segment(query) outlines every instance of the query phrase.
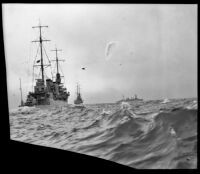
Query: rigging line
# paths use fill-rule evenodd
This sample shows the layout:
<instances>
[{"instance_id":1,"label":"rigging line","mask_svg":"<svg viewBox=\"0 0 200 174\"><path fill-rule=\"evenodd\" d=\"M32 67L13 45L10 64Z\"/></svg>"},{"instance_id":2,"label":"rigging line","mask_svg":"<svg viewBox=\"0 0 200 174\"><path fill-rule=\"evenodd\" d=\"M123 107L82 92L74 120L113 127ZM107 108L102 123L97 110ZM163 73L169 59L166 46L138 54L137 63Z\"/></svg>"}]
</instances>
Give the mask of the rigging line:
<instances>
[{"instance_id":1,"label":"rigging line","mask_svg":"<svg viewBox=\"0 0 200 174\"><path fill-rule=\"evenodd\" d=\"M32 72L33 70L32 81L32 93L34 89L33 88L35 78L34 69L35 68L33 65L33 69ZM33 63L34 66L35 63L35 61L37 57L39 50L39 44L38 46L35 58Z\"/></svg>"},{"instance_id":2,"label":"rigging line","mask_svg":"<svg viewBox=\"0 0 200 174\"><path fill-rule=\"evenodd\" d=\"M50 66L51 73L52 79L53 81L53 74L52 69L51 62L46 52L46 50L44 46L43 47L44 51L47 58L49 62Z\"/></svg>"},{"instance_id":3,"label":"rigging line","mask_svg":"<svg viewBox=\"0 0 200 174\"><path fill-rule=\"evenodd\" d=\"M44 77L47 78L47 75L45 71L44 72Z\"/></svg>"},{"instance_id":4,"label":"rigging line","mask_svg":"<svg viewBox=\"0 0 200 174\"><path fill-rule=\"evenodd\" d=\"M33 69L32 82L32 91L33 93L33 89L34 79L34 67L33 65Z\"/></svg>"},{"instance_id":5,"label":"rigging line","mask_svg":"<svg viewBox=\"0 0 200 174\"><path fill-rule=\"evenodd\" d=\"M52 66L50 66L52 79L53 81L53 77Z\"/></svg>"},{"instance_id":6,"label":"rigging line","mask_svg":"<svg viewBox=\"0 0 200 174\"><path fill-rule=\"evenodd\" d=\"M50 79L48 75L46 75L48 79Z\"/></svg>"},{"instance_id":7,"label":"rigging line","mask_svg":"<svg viewBox=\"0 0 200 174\"><path fill-rule=\"evenodd\" d=\"M32 43L30 43L29 47L29 51L28 64L28 69L30 66L30 59L32 55L31 56L32 50Z\"/></svg>"},{"instance_id":8,"label":"rigging line","mask_svg":"<svg viewBox=\"0 0 200 174\"><path fill-rule=\"evenodd\" d=\"M47 58L48 58L49 64L51 64L51 62L47 54L44 46L43 47L44 51Z\"/></svg>"},{"instance_id":9,"label":"rigging line","mask_svg":"<svg viewBox=\"0 0 200 174\"><path fill-rule=\"evenodd\" d=\"M31 84L32 80L30 76L31 74L31 62L30 64L31 60L30 62L32 55L32 42L29 43L29 47L28 62L28 67L27 65L28 71L28 80L27 81ZM29 40L31 40L31 32L32 28L30 26L29 31ZM33 90L29 88L31 88L31 86L32 85L27 85L26 91L29 91L27 90L28 88L31 92ZM33 76L32 77L33 79Z\"/></svg>"},{"instance_id":10,"label":"rigging line","mask_svg":"<svg viewBox=\"0 0 200 174\"><path fill-rule=\"evenodd\" d=\"M53 76L52 69L51 62L46 52L46 50L43 44L43 49L48 60L49 61L51 73L52 79L53 81Z\"/></svg>"},{"instance_id":11,"label":"rigging line","mask_svg":"<svg viewBox=\"0 0 200 174\"><path fill-rule=\"evenodd\" d=\"M59 69L61 72L62 73L60 64L59 63L58 61L58 65Z\"/></svg>"},{"instance_id":12,"label":"rigging line","mask_svg":"<svg viewBox=\"0 0 200 174\"><path fill-rule=\"evenodd\" d=\"M59 66L63 76L64 82L65 84L65 78L64 74L60 65Z\"/></svg>"},{"instance_id":13,"label":"rigging line","mask_svg":"<svg viewBox=\"0 0 200 174\"><path fill-rule=\"evenodd\" d=\"M64 74L60 65L59 63L58 65L59 67L62 75L64 76Z\"/></svg>"},{"instance_id":14,"label":"rigging line","mask_svg":"<svg viewBox=\"0 0 200 174\"><path fill-rule=\"evenodd\" d=\"M42 69L41 71L41 68L39 72L38 79L40 77Z\"/></svg>"},{"instance_id":15,"label":"rigging line","mask_svg":"<svg viewBox=\"0 0 200 174\"><path fill-rule=\"evenodd\" d=\"M29 82L29 78L31 81L31 77L30 79L29 77L30 69L30 64L31 50L31 44L32 46L31 42L29 45L29 49L28 60L27 73L28 71L28 80ZM26 87L26 92L28 88L28 84Z\"/></svg>"},{"instance_id":16,"label":"rigging line","mask_svg":"<svg viewBox=\"0 0 200 174\"><path fill-rule=\"evenodd\" d=\"M35 58L33 64L35 64L35 61L39 51L39 44L38 46Z\"/></svg>"},{"instance_id":17,"label":"rigging line","mask_svg":"<svg viewBox=\"0 0 200 174\"><path fill-rule=\"evenodd\" d=\"M53 74L55 74L56 65L54 65L54 68L52 72L52 81L54 79L53 76Z\"/></svg>"},{"instance_id":18,"label":"rigging line","mask_svg":"<svg viewBox=\"0 0 200 174\"><path fill-rule=\"evenodd\" d=\"M56 64L54 64L54 68L53 71L55 74L56 70Z\"/></svg>"},{"instance_id":19,"label":"rigging line","mask_svg":"<svg viewBox=\"0 0 200 174\"><path fill-rule=\"evenodd\" d=\"M47 73L45 71L44 74L47 80L48 78L49 80L49 77Z\"/></svg>"},{"instance_id":20,"label":"rigging line","mask_svg":"<svg viewBox=\"0 0 200 174\"><path fill-rule=\"evenodd\" d=\"M49 74L48 76L49 72L49 70L47 74L44 70L45 77L49 78ZM49 66L47 66L43 68L45 68L45 69L49 67ZM50 70L51 70L51 66L50 65ZM52 76L52 71L51 74Z\"/></svg>"}]
</instances>

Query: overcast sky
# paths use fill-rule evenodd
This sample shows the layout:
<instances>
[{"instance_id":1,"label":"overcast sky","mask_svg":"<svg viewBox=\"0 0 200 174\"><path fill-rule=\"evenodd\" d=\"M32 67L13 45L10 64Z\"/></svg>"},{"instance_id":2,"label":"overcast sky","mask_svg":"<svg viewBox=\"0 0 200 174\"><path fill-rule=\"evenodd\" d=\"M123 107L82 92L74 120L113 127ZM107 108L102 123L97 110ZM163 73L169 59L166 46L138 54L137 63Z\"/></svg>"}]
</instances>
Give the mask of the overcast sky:
<instances>
[{"instance_id":1,"label":"overcast sky","mask_svg":"<svg viewBox=\"0 0 200 174\"><path fill-rule=\"evenodd\" d=\"M55 49L55 45L63 51L59 53L59 58L66 60L60 64L65 77L65 85L71 94L69 101L71 104L75 98L75 90L77 81L81 84L81 91L85 103L90 103L113 102L122 98L122 95L129 97L137 93L139 98L148 99L178 98L197 97L197 5L152 5L120 4L3 4L3 26L6 62L9 108L17 107L20 103L19 78L22 79L23 96L24 100L28 92L32 86L32 64L36 55L37 47L36 43L30 42L38 38L38 30L31 27L38 25L40 19L42 25L48 25L48 28L44 28L42 33L45 39L50 39L51 41L44 44L48 56L51 60L55 58L55 53L49 50ZM106 53L109 44L111 44L111 49ZM86 70L82 70L81 67L86 67ZM109 57L105 55L109 53Z\"/></svg>"}]
</instances>

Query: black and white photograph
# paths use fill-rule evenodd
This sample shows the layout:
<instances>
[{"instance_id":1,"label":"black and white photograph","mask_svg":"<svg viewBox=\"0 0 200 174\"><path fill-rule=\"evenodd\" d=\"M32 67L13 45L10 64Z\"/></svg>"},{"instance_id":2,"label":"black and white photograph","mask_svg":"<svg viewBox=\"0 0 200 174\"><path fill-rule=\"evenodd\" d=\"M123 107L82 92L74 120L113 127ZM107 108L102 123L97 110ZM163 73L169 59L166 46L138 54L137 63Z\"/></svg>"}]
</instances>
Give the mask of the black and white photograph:
<instances>
[{"instance_id":1,"label":"black and white photograph","mask_svg":"<svg viewBox=\"0 0 200 174\"><path fill-rule=\"evenodd\" d=\"M86 155L115 163L133 169L197 169L197 114L198 110L197 83L197 4L99 4L65 3L61 4L45 3L2 3L2 12L3 38L6 68L7 94L9 112L7 116L9 118L10 140L28 144Z\"/></svg>"}]
</instances>

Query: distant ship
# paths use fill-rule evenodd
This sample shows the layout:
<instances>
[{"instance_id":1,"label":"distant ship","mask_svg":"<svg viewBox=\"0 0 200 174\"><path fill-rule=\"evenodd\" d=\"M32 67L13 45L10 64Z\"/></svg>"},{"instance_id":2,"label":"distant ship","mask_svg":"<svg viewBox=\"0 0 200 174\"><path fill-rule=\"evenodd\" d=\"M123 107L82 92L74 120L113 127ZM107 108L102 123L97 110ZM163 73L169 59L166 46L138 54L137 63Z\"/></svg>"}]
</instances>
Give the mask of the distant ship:
<instances>
[{"instance_id":1,"label":"distant ship","mask_svg":"<svg viewBox=\"0 0 200 174\"><path fill-rule=\"evenodd\" d=\"M51 41L49 40L43 39L41 29L44 27L49 27L47 26L41 26L40 24L31 28L38 28L39 30L39 39L31 42L39 42L40 54L40 59L36 61L34 61L33 68L38 67L40 67L40 72L39 77L40 78L36 79L36 83L34 87L34 91L28 93L25 104L22 101L20 106L25 106L44 105L49 105L54 104L58 101L60 102L64 102L66 105L68 102L68 98L70 95L66 88L63 87L63 83L61 81L61 77L65 77L60 74L58 66L58 62L63 60L58 59L57 52L62 50L54 49L56 50L51 50L56 52L56 58L55 60L57 69L56 73L55 80L53 80L53 75L51 80L49 77L45 79L45 68L49 66L51 66L51 62L49 59L49 64L44 64L44 57L43 53L47 54L46 53L43 46L43 42L47 41ZM21 88L21 81L20 83L20 90Z\"/></svg>"},{"instance_id":2,"label":"distant ship","mask_svg":"<svg viewBox=\"0 0 200 174\"><path fill-rule=\"evenodd\" d=\"M77 84L77 89L76 94L77 96L75 100L74 99L74 104L77 106L83 106L83 100L81 96L80 90L80 86L81 85Z\"/></svg>"},{"instance_id":3,"label":"distant ship","mask_svg":"<svg viewBox=\"0 0 200 174\"><path fill-rule=\"evenodd\" d=\"M20 91L21 103L19 106L20 107L24 106L23 98L22 95L22 91L21 82L21 78L19 79L20 83L20 89L19 87Z\"/></svg>"},{"instance_id":4,"label":"distant ship","mask_svg":"<svg viewBox=\"0 0 200 174\"><path fill-rule=\"evenodd\" d=\"M117 103L125 102L134 101L143 101L143 99L139 99L136 94L135 97L127 98L125 100L123 96L123 99L116 102Z\"/></svg>"}]
</instances>

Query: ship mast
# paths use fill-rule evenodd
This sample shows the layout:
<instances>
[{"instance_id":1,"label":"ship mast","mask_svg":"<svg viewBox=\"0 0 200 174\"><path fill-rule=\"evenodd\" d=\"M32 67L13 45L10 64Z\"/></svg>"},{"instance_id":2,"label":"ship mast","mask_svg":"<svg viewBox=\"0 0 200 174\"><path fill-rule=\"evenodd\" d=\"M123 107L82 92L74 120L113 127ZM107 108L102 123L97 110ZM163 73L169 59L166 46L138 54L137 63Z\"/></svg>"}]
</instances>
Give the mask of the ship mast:
<instances>
[{"instance_id":1,"label":"ship mast","mask_svg":"<svg viewBox=\"0 0 200 174\"><path fill-rule=\"evenodd\" d=\"M39 40L35 40L31 42L39 42L40 44L40 48L41 58L41 62L40 60L41 64L40 67L41 65L42 76L42 80L44 84L44 69L43 58L43 54L42 43L45 41L51 41L49 40L43 39L42 36L41 29L44 27L49 27L47 26L43 26L39 24L38 26L34 26L31 28L39 28L39 32L40 32L39 36Z\"/></svg>"},{"instance_id":2,"label":"ship mast","mask_svg":"<svg viewBox=\"0 0 200 174\"><path fill-rule=\"evenodd\" d=\"M55 51L56 53L56 60L52 60L52 61L56 61L57 73L58 74L59 73L58 66L58 62L60 61L64 61L64 59L58 59L58 53L56 52L61 51L63 50L55 48L55 50L51 50L51 51Z\"/></svg>"},{"instance_id":3,"label":"ship mast","mask_svg":"<svg viewBox=\"0 0 200 174\"><path fill-rule=\"evenodd\" d=\"M23 102L22 93L21 82L21 78L19 79L20 81L20 87L21 99L21 106L23 106Z\"/></svg>"},{"instance_id":4,"label":"ship mast","mask_svg":"<svg viewBox=\"0 0 200 174\"><path fill-rule=\"evenodd\" d=\"M77 98L79 93L78 90L78 82L77 84Z\"/></svg>"},{"instance_id":5,"label":"ship mast","mask_svg":"<svg viewBox=\"0 0 200 174\"><path fill-rule=\"evenodd\" d=\"M77 82L77 96L80 96L80 86Z\"/></svg>"},{"instance_id":6,"label":"ship mast","mask_svg":"<svg viewBox=\"0 0 200 174\"><path fill-rule=\"evenodd\" d=\"M77 82L77 91L76 89L77 96L76 101L75 99L74 104L79 104L83 103L83 101L81 97L80 90L80 86Z\"/></svg>"}]
</instances>

